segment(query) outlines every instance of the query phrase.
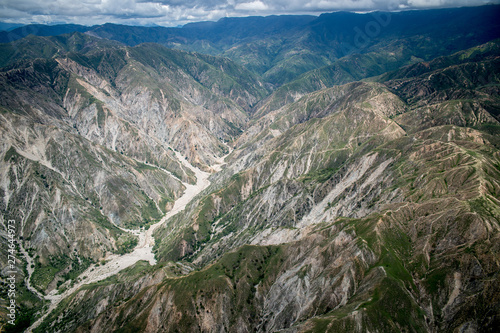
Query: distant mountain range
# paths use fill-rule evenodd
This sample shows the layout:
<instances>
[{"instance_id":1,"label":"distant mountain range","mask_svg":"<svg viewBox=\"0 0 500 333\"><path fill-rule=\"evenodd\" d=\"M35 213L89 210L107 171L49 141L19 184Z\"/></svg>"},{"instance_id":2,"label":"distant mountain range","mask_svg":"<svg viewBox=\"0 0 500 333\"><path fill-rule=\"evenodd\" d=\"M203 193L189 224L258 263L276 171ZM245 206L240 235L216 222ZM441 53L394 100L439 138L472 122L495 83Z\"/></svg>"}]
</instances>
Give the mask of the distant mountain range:
<instances>
[{"instance_id":1,"label":"distant mountain range","mask_svg":"<svg viewBox=\"0 0 500 333\"><path fill-rule=\"evenodd\" d=\"M13 30L20 27L24 26L23 24L9 23L0 22L0 31L8 31Z\"/></svg>"},{"instance_id":2,"label":"distant mountain range","mask_svg":"<svg viewBox=\"0 0 500 333\"><path fill-rule=\"evenodd\" d=\"M23 331L32 325L35 332L493 332L500 323L500 5L483 7L390 13L334 13L318 16L284 16L232 18L186 25L181 28L135 27L107 24L100 26L28 26L1 33L0 56L0 204L2 221L15 220L18 234L17 325L7 325L7 272L1 271L0 322L6 332ZM174 208L188 191L194 200L181 203L185 209L154 230L155 247L140 246L148 229ZM122 270L110 266L114 261L138 250L154 252L156 265L142 259ZM78 287L96 272L114 272L108 278ZM0 228L0 245L8 248L8 230ZM202 172L211 175L205 187L198 186ZM1 267L7 267L7 256L0 256Z\"/></svg>"},{"instance_id":3,"label":"distant mountain range","mask_svg":"<svg viewBox=\"0 0 500 333\"><path fill-rule=\"evenodd\" d=\"M394 13L378 13L359 14L340 12L316 16L280 16L233 18L224 18L216 22L205 22L188 24L181 28L148 27L128 26L109 24L89 27L74 25L29 25L7 32L0 32L0 42L6 43L14 41L32 34L39 36L51 36L75 32L80 32L99 37L117 41L129 46L150 42L157 43L173 48L227 57L261 75L272 84L281 85L310 70L333 64L338 59L351 54L364 54L372 52L397 52L409 48L414 57L429 60L441 55L446 55L500 37L500 6L496 5L424 11L406 11ZM402 39L407 43L401 44Z\"/></svg>"}]
</instances>

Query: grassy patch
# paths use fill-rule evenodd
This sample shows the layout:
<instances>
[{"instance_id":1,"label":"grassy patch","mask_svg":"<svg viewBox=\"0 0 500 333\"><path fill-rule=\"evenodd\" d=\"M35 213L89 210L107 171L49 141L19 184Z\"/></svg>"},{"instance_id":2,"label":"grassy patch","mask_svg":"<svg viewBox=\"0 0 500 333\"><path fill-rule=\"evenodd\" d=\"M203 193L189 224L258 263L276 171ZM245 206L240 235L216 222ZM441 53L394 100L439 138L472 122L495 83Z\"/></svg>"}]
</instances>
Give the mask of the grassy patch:
<instances>
[{"instance_id":1,"label":"grassy patch","mask_svg":"<svg viewBox=\"0 0 500 333\"><path fill-rule=\"evenodd\" d=\"M138 237L130 234L122 234L118 239L116 243L117 249L117 253L121 255L132 252L135 247L138 243Z\"/></svg>"},{"instance_id":2,"label":"grassy patch","mask_svg":"<svg viewBox=\"0 0 500 333\"><path fill-rule=\"evenodd\" d=\"M31 277L31 282L33 286L40 290L45 290L50 282L54 279L55 275L61 270L59 269L54 267L48 266L39 266L41 267L36 267Z\"/></svg>"},{"instance_id":3,"label":"grassy patch","mask_svg":"<svg viewBox=\"0 0 500 333\"><path fill-rule=\"evenodd\" d=\"M446 270L439 268L432 270L426 277L424 281L424 284L431 295L437 295L439 291L445 287L445 281L447 274Z\"/></svg>"},{"instance_id":4,"label":"grassy patch","mask_svg":"<svg viewBox=\"0 0 500 333\"><path fill-rule=\"evenodd\" d=\"M4 158L4 162L8 162L17 163L18 159L21 155L18 154L14 147L11 146L7 152L5 154Z\"/></svg>"},{"instance_id":5,"label":"grassy patch","mask_svg":"<svg viewBox=\"0 0 500 333\"><path fill-rule=\"evenodd\" d=\"M364 304L363 307L366 311L366 315L370 319L368 325L374 327L365 327L366 330L374 331L393 332L413 331L416 332L426 332L425 326L424 313L416 303L411 298L407 291L403 290L401 286L396 279L388 277L382 280L381 284L376 288L373 294L374 296L371 301Z\"/></svg>"},{"instance_id":6,"label":"grassy patch","mask_svg":"<svg viewBox=\"0 0 500 333\"><path fill-rule=\"evenodd\" d=\"M103 104L101 101L97 100L95 100L95 102L97 109L97 122L99 127L102 128L104 127L105 123L106 116L105 112L103 108Z\"/></svg>"},{"instance_id":7,"label":"grassy patch","mask_svg":"<svg viewBox=\"0 0 500 333\"><path fill-rule=\"evenodd\" d=\"M68 279L74 280L90 266L91 262L92 261L88 258L83 257L85 258L76 259L78 258L73 259L73 261L71 265L71 270L67 273L62 276L66 280L70 280Z\"/></svg>"},{"instance_id":8,"label":"grassy patch","mask_svg":"<svg viewBox=\"0 0 500 333\"><path fill-rule=\"evenodd\" d=\"M159 170L156 167L151 165L145 164L141 162L136 162L136 164L135 169L140 172L147 171L152 171Z\"/></svg>"}]
</instances>

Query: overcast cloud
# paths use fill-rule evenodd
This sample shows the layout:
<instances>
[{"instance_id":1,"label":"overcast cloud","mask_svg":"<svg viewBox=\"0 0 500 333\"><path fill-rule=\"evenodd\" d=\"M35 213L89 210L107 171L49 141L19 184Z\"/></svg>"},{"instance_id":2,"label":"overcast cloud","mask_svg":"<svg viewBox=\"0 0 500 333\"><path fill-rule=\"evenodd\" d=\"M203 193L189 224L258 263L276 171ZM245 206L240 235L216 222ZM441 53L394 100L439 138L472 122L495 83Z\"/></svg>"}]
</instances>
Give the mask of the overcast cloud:
<instances>
[{"instance_id":1,"label":"overcast cloud","mask_svg":"<svg viewBox=\"0 0 500 333\"><path fill-rule=\"evenodd\" d=\"M15 23L74 23L86 25L102 24L107 22L134 25L146 25L155 24L165 26L175 26L198 21L214 21L224 17L232 17L257 15L262 16L288 14L312 14L317 15L321 13L343 10L360 12L377 10L390 11L413 9L424 9L450 7L473 6L500 2L500 0L352 0L202 0L0 0L0 21Z\"/></svg>"}]
</instances>

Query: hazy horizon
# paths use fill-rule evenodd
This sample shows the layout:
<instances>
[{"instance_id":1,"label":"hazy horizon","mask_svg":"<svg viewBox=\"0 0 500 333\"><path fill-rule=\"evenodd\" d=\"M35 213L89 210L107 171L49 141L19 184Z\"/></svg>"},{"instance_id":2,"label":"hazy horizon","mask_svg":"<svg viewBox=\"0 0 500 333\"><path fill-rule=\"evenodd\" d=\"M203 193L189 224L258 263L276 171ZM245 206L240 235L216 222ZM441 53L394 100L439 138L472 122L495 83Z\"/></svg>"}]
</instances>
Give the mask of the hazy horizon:
<instances>
[{"instance_id":1,"label":"hazy horizon","mask_svg":"<svg viewBox=\"0 0 500 333\"><path fill-rule=\"evenodd\" d=\"M168 0L153 0L149 1L131 0L125 2L114 0L88 0L77 3L65 0L52 0L48 1L28 0L14 2L5 0L0 0L0 22L8 24L45 24L49 25L66 24L77 24L87 26L99 25L109 23L136 26L151 26L178 27L190 23L209 21L216 21L225 17L269 16L276 15L310 15L317 16L323 13L342 11L355 12L420 10L444 8L471 7L489 4L499 4L500 0L398 0L381 1L373 0L310 0L306 2L300 1L285 1L281 0L263 1L212 0L208 1L192 0L188 1Z\"/></svg>"}]
</instances>

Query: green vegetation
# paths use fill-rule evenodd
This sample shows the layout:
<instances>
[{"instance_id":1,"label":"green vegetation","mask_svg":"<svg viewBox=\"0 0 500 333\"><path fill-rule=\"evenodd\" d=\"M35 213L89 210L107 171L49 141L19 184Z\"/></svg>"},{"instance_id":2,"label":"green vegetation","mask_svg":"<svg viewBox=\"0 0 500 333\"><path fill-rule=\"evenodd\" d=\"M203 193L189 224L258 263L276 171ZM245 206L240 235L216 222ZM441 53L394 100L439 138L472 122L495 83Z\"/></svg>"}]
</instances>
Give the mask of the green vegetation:
<instances>
[{"instance_id":1,"label":"green vegetation","mask_svg":"<svg viewBox=\"0 0 500 333\"><path fill-rule=\"evenodd\" d=\"M68 272L62 275L62 276L65 281L69 280L73 280L73 281L90 266L93 261L93 260L83 257L84 258L77 257L79 258L74 258L71 263L71 270Z\"/></svg>"},{"instance_id":2,"label":"green vegetation","mask_svg":"<svg viewBox=\"0 0 500 333\"><path fill-rule=\"evenodd\" d=\"M63 265L58 267L44 266L40 265L35 267L35 270L31 278L31 284L40 290L45 290L50 282L54 279L55 275L64 267Z\"/></svg>"},{"instance_id":3,"label":"green vegetation","mask_svg":"<svg viewBox=\"0 0 500 333\"><path fill-rule=\"evenodd\" d=\"M122 234L118 239L116 243L117 249L117 253L122 255L131 252L135 247L138 243L138 237L133 235L127 234Z\"/></svg>"},{"instance_id":4,"label":"green vegetation","mask_svg":"<svg viewBox=\"0 0 500 333\"><path fill-rule=\"evenodd\" d=\"M9 333L20 333L25 331L34 321L36 309L34 308L28 308L22 305L16 308L16 318L13 326L7 322L3 327L2 332Z\"/></svg>"},{"instance_id":5,"label":"green vegetation","mask_svg":"<svg viewBox=\"0 0 500 333\"><path fill-rule=\"evenodd\" d=\"M30 281L38 290L46 290L47 286L58 276L64 280L62 281L74 280L84 271L88 268L93 261L91 258L79 257L70 258L65 254L58 256L49 256L49 263L45 265L39 262L35 265L35 269ZM63 274L59 273L64 270Z\"/></svg>"},{"instance_id":6,"label":"green vegetation","mask_svg":"<svg viewBox=\"0 0 500 333\"><path fill-rule=\"evenodd\" d=\"M6 152L4 157L4 161L7 162L17 163L20 156L16 151L14 147L11 146L7 152Z\"/></svg>"}]
</instances>

